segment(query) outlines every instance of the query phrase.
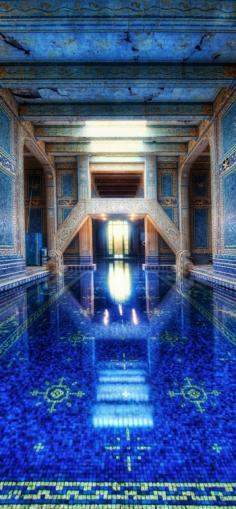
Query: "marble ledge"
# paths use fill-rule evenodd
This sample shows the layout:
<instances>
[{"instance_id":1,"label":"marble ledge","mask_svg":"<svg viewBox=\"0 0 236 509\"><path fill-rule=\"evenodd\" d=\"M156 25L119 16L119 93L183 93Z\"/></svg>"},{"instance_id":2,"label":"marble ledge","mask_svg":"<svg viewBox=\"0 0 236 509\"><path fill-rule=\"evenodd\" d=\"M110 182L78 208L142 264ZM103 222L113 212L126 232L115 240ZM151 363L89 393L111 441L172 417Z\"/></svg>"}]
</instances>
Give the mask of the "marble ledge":
<instances>
[{"instance_id":1,"label":"marble ledge","mask_svg":"<svg viewBox=\"0 0 236 509\"><path fill-rule=\"evenodd\" d=\"M213 267L209 265L210 266L196 266L190 271L190 275L193 279L201 281L202 283L209 284L213 284L213 286L221 286L230 290L236 291L236 278L214 271Z\"/></svg>"},{"instance_id":2,"label":"marble ledge","mask_svg":"<svg viewBox=\"0 0 236 509\"><path fill-rule=\"evenodd\" d=\"M33 268L26 270L26 274L18 276L19 277L13 277L4 281L1 281L0 286L0 292L12 289L25 284L30 283L37 280L48 277L49 273L50 273L48 269L44 269L41 267L40 269L34 268Z\"/></svg>"}]
</instances>

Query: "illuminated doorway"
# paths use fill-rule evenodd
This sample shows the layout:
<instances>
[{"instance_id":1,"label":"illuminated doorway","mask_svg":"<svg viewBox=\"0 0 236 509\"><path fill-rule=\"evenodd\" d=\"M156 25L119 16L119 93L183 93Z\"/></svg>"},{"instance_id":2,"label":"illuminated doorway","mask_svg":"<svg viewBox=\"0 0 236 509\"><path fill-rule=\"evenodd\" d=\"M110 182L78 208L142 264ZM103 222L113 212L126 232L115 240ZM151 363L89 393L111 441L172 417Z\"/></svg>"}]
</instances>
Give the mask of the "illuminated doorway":
<instances>
[{"instance_id":1,"label":"illuminated doorway","mask_svg":"<svg viewBox=\"0 0 236 509\"><path fill-rule=\"evenodd\" d=\"M108 238L108 250L109 256L113 256L115 258L122 258L129 254L129 228L128 221L118 220L112 220L108 222L108 232L107 230Z\"/></svg>"}]
</instances>

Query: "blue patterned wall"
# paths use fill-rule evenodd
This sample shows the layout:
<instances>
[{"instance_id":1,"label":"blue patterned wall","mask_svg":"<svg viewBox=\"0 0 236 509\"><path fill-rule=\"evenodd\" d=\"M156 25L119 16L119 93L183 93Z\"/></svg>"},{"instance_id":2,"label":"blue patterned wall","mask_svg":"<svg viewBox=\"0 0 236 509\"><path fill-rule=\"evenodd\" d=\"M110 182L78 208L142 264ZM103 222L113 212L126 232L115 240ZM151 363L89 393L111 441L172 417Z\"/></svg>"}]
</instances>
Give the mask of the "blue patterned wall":
<instances>
[{"instance_id":1,"label":"blue patterned wall","mask_svg":"<svg viewBox=\"0 0 236 509\"><path fill-rule=\"evenodd\" d=\"M207 197L208 193L208 178L207 174L199 174L197 175L193 175L192 178L192 192L194 197L197 198L203 198Z\"/></svg>"},{"instance_id":2,"label":"blue patterned wall","mask_svg":"<svg viewBox=\"0 0 236 509\"><path fill-rule=\"evenodd\" d=\"M29 175L28 178L28 196L31 197L40 197L42 192L42 180L41 176L37 175Z\"/></svg>"},{"instance_id":3,"label":"blue patterned wall","mask_svg":"<svg viewBox=\"0 0 236 509\"><path fill-rule=\"evenodd\" d=\"M26 236L26 262L28 266L40 265L41 261L41 250L43 246L43 241L42 234L40 233L27 233Z\"/></svg>"},{"instance_id":4,"label":"blue patterned wall","mask_svg":"<svg viewBox=\"0 0 236 509\"><path fill-rule=\"evenodd\" d=\"M72 197L73 195L73 176L71 175L64 175L60 178L62 178L61 186L62 192L62 196L65 197Z\"/></svg>"},{"instance_id":5,"label":"blue patterned wall","mask_svg":"<svg viewBox=\"0 0 236 509\"><path fill-rule=\"evenodd\" d=\"M172 207L163 207L163 208L165 212L172 221L173 221L174 217L174 211Z\"/></svg>"},{"instance_id":6,"label":"blue patterned wall","mask_svg":"<svg viewBox=\"0 0 236 509\"><path fill-rule=\"evenodd\" d=\"M62 210L62 217L64 222L65 220L68 216L70 213L72 209L72 207L68 208L70 207L64 207Z\"/></svg>"},{"instance_id":7,"label":"blue patterned wall","mask_svg":"<svg viewBox=\"0 0 236 509\"><path fill-rule=\"evenodd\" d=\"M223 182L224 204L224 246L231 248L236 248L236 167L234 170L227 174L223 178Z\"/></svg>"},{"instance_id":8,"label":"blue patterned wall","mask_svg":"<svg viewBox=\"0 0 236 509\"><path fill-rule=\"evenodd\" d=\"M13 186L13 179L9 176L0 170L0 226L1 224L0 233L0 246L4 247L5 246L13 246L14 242L13 235L13 191L14 193Z\"/></svg>"},{"instance_id":9,"label":"blue patterned wall","mask_svg":"<svg viewBox=\"0 0 236 509\"><path fill-rule=\"evenodd\" d=\"M31 233L38 233L42 232L43 228L43 220L42 222L43 216L43 212L42 208L31 208L30 211L29 223L29 227L28 231Z\"/></svg>"},{"instance_id":10,"label":"blue patterned wall","mask_svg":"<svg viewBox=\"0 0 236 509\"><path fill-rule=\"evenodd\" d=\"M223 197L223 215L222 213L221 218L223 225L224 248L235 249L236 247L236 169L235 165L236 157L236 100L225 113L221 120L222 150L222 158L219 170L222 181Z\"/></svg>"},{"instance_id":11,"label":"blue patterned wall","mask_svg":"<svg viewBox=\"0 0 236 509\"><path fill-rule=\"evenodd\" d=\"M225 156L231 152L236 148L236 101L225 114L222 119L222 134L223 156Z\"/></svg>"},{"instance_id":12,"label":"blue patterned wall","mask_svg":"<svg viewBox=\"0 0 236 509\"><path fill-rule=\"evenodd\" d=\"M194 247L197 248L207 248L208 246L208 209L206 208L195 208L193 211L193 233Z\"/></svg>"},{"instance_id":13,"label":"blue patterned wall","mask_svg":"<svg viewBox=\"0 0 236 509\"><path fill-rule=\"evenodd\" d=\"M10 155L11 153L11 121L6 112L0 106L0 149L1 149L5 152Z\"/></svg>"},{"instance_id":14,"label":"blue patterned wall","mask_svg":"<svg viewBox=\"0 0 236 509\"><path fill-rule=\"evenodd\" d=\"M161 192L162 196L172 196L173 194L173 178L171 174L166 174L161 176Z\"/></svg>"}]
</instances>

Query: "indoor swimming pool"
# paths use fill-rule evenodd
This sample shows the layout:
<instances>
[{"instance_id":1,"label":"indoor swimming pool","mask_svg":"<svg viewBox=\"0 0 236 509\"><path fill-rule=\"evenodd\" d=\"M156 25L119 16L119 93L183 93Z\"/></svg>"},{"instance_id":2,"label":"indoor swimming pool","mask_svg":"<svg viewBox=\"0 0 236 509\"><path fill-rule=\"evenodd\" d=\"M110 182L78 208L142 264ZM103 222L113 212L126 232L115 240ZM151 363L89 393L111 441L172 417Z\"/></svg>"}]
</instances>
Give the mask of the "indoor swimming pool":
<instances>
[{"instance_id":1,"label":"indoor swimming pool","mask_svg":"<svg viewBox=\"0 0 236 509\"><path fill-rule=\"evenodd\" d=\"M11 292L2 292L0 297L1 315L0 335L1 339L0 427L0 505L17 504L33 507L48 507L52 504L86 507L182 507L236 506L236 496L233 492L235 477L235 410L236 392L234 367L236 358L236 295L219 287L204 286L189 279L176 282L175 273L170 271L143 271L140 265L119 260L98 265L96 271L66 271L63 278L50 277L30 286L23 286Z\"/></svg>"}]
</instances>

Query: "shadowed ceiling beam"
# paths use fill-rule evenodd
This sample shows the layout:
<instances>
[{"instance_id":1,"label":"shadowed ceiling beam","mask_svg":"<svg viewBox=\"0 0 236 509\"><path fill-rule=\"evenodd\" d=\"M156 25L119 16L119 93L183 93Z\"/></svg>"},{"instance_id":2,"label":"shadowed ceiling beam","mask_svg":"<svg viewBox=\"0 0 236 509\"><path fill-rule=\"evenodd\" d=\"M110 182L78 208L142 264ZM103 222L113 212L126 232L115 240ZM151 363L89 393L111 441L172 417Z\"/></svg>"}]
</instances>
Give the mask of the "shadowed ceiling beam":
<instances>
[{"instance_id":1,"label":"shadowed ceiling beam","mask_svg":"<svg viewBox=\"0 0 236 509\"><path fill-rule=\"evenodd\" d=\"M135 83L143 83L147 86L149 82L157 86L178 86L178 83L182 87L190 85L194 85L206 87L208 85L230 86L230 84L236 77L236 65L232 64L185 64L151 63L147 64L135 63L116 64L106 63L76 64L78 63L37 64L23 63L21 64L12 64L0 65L0 75L2 86L6 88L16 87L20 85L22 87L53 87L54 91L56 87L60 87L66 85L70 87L77 86L85 86L94 82L98 88L122 83L122 87L127 82L127 87Z\"/></svg>"},{"instance_id":2,"label":"shadowed ceiling beam","mask_svg":"<svg viewBox=\"0 0 236 509\"><path fill-rule=\"evenodd\" d=\"M103 140L102 142L82 143L49 143L45 145L48 153L53 155L68 154L68 155L75 154L92 154L94 153L99 154L134 154L167 153L182 154L187 152L187 144L181 143L157 143L155 142L149 143L138 141L126 142L110 141Z\"/></svg>"},{"instance_id":3,"label":"shadowed ceiling beam","mask_svg":"<svg viewBox=\"0 0 236 509\"><path fill-rule=\"evenodd\" d=\"M213 105L210 103L152 103L146 104L142 103L134 104L129 103L107 104L78 103L64 104L47 103L41 104L30 104L19 106L19 114L22 119L37 122L42 120L51 122L51 120L64 122L65 121L107 120L111 119L122 120L136 120L140 119L152 121L166 121L167 123L171 121L178 121L185 122L186 120L197 123L203 119L209 119L213 113Z\"/></svg>"}]
</instances>

